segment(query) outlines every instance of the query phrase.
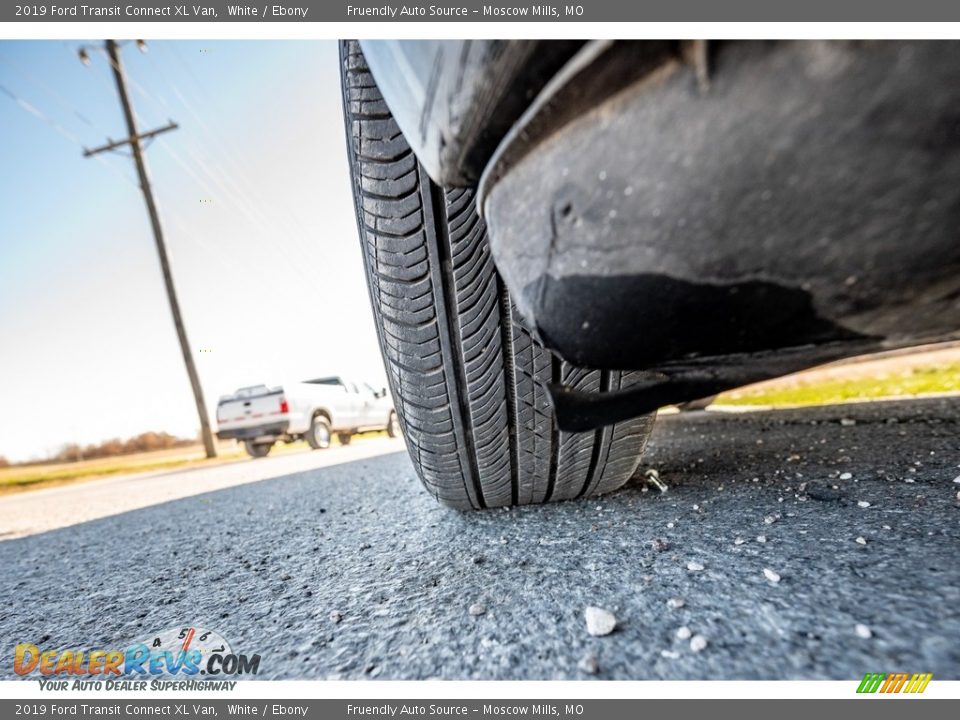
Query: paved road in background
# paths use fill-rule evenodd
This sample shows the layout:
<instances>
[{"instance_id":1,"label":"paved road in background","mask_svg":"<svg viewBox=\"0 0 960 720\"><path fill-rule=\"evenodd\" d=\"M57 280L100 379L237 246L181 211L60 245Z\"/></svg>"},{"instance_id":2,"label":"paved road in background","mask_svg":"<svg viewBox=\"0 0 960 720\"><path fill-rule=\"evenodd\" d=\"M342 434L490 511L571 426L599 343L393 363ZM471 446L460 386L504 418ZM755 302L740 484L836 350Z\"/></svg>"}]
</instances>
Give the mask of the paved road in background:
<instances>
[{"instance_id":1,"label":"paved road in background","mask_svg":"<svg viewBox=\"0 0 960 720\"><path fill-rule=\"evenodd\" d=\"M422 491L405 453L385 455L224 489L0 544L0 593L11 601L0 614L0 645L32 641L47 647L113 647L174 626L197 625L221 631L236 651L262 654L261 678L661 678L860 678L866 672L933 672L935 678L960 679L960 432L960 402L941 399L735 415L703 412L665 417L659 424L640 470L656 468L669 491L650 490L639 479L608 498L513 510L462 514L439 507ZM584 608L595 605L615 613L618 628L605 638L586 633Z\"/></svg>"},{"instance_id":2,"label":"paved road in background","mask_svg":"<svg viewBox=\"0 0 960 720\"><path fill-rule=\"evenodd\" d=\"M0 496L0 541L47 531L158 504L252 482L256 482L402 450L402 441L385 438L360 437L348 446L335 445L324 451L299 451L281 452L256 460L246 458L205 467L126 474Z\"/></svg>"}]
</instances>

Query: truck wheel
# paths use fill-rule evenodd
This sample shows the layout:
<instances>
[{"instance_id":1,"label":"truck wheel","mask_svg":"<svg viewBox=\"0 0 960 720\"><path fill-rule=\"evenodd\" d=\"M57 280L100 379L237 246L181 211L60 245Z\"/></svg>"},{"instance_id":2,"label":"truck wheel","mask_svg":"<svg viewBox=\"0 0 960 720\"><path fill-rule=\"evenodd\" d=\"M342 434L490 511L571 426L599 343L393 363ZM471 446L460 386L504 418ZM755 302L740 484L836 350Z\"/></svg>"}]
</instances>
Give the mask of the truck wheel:
<instances>
[{"instance_id":1,"label":"truck wheel","mask_svg":"<svg viewBox=\"0 0 960 720\"><path fill-rule=\"evenodd\" d=\"M401 432L396 412L391 412L389 416L386 431L389 437L394 438L398 437Z\"/></svg>"},{"instance_id":2,"label":"truck wheel","mask_svg":"<svg viewBox=\"0 0 960 720\"><path fill-rule=\"evenodd\" d=\"M249 440L244 442L244 445L247 453L253 458L262 458L267 456L273 447L273 443L255 443Z\"/></svg>"},{"instance_id":3,"label":"truck wheel","mask_svg":"<svg viewBox=\"0 0 960 720\"><path fill-rule=\"evenodd\" d=\"M337 437L340 445L344 446L349 445L352 439L352 433L338 433Z\"/></svg>"},{"instance_id":4,"label":"truck wheel","mask_svg":"<svg viewBox=\"0 0 960 720\"><path fill-rule=\"evenodd\" d=\"M325 417L321 415L317 415L312 419L310 427L306 435L306 439L310 447L315 450L329 448L331 441L331 432L329 420Z\"/></svg>"},{"instance_id":5,"label":"truck wheel","mask_svg":"<svg viewBox=\"0 0 960 720\"><path fill-rule=\"evenodd\" d=\"M516 505L577 498L612 491L625 483L636 469L653 422L652 414L587 433L568 433L557 428L547 390L548 383L563 383L591 393L616 390L633 384L641 373L584 370L553 357L522 323L492 262L484 224L475 210L472 190L444 190L431 182L410 149L379 92L357 42L341 43L342 82L353 189L367 278L388 379L413 464L427 490L445 505L463 509Z\"/></svg>"}]
</instances>

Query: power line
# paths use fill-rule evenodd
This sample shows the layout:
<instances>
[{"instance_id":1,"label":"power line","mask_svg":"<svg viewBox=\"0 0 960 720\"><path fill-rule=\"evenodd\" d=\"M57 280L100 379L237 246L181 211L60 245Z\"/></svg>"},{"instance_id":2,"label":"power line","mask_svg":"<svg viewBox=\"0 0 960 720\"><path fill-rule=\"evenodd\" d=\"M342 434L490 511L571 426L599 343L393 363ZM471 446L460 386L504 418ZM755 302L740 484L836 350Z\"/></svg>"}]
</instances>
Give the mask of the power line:
<instances>
[{"instance_id":1,"label":"power line","mask_svg":"<svg viewBox=\"0 0 960 720\"><path fill-rule=\"evenodd\" d=\"M4 85L0 84L0 91L18 105L23 110L50 127L62 137L84 150L86 150L77 136L64 128L58 123L29 102L17 95ZM125 182L134 187L139 187L131 176L108 162L103 157L97 156L95 158L98 162L123 178Z\"/></svg>"},{"instance_id":2,"label":"power line","mask_svg":"<svg viewBox=\"0 0 960 720\"><path fill-rule=\"evenodd\" d=\"M79 119L86 125L94 129L98 129L94 123L88 118L74 105L67 100L59 93L53 89L45 82L25 68L0 52L0 61L17 71L23 77L29 82L54 100L63 108Z\"/></svg>"}]
</instances>

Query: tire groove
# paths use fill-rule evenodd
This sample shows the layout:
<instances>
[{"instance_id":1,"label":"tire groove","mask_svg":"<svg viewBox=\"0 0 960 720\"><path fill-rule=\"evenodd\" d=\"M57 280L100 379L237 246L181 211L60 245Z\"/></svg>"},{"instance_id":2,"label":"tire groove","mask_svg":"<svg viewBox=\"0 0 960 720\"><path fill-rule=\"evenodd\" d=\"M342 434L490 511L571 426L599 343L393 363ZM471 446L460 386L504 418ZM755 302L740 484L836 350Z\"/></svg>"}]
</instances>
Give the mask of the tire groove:
<instances>
[{"instance_id":1,"label":"tire groove","mask_svg":"<svg viewBox=\"0 0 960 720\"><path fill-rule=\"evenodd\" d=\"M464 449L471 476L469 480L474 490L476 503L481 509L486 507L479 475L476 452L473 442L473 429L472 416L470 412L466 371L462 361L462 352L459 323L455 316L458 308L450 242L445 223L437 215L437 211L445 212L445 203L443 191L428 179L422 179L427 195L431 201L432 218L435 229L434 239L437 247L438 273L447 311L449 315L447 325L453 371L455 399L460 409L461 419L463 423Z\"/></svg>"}]
</instances>

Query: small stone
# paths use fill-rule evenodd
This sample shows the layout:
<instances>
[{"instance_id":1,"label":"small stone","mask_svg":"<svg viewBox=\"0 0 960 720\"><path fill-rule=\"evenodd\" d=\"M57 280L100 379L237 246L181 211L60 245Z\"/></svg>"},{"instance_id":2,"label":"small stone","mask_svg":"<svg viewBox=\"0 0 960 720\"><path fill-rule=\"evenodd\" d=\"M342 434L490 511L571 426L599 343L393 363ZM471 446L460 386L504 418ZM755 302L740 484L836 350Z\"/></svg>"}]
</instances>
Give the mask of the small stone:
<instances>
[{"instance_id":1,"label":"small stone","mask_svg":"<svg viewBox=\"0 0 960 720\"><path fill-rule=\"evenodd\" d=\"M677 659L680 655L675 651L665 649L660 652L662 657L669 659Z\"/></svg>"},{"instance_id":2,"label":"small stone","mask_svg":"<svg viewBox=\"0 0 960 720\"><path fill-rule=\"evenodd\" d=\"M756 541L760 543L766 543L767 539L765 535L759 535L756 537Z\"/></svg>"},{"instance_id":3,"label":"small stone","mask_svg":"<svg viewBox=\"0 0 960 720\"><path fill-rule=\"evenodd\" d=\"M692 572L699 572L704 570L704 565L695 561L687 562L687 569Z\"/></svg>"},{"instance_id":4,"label":"small stone","mask_svg":"<svg viewBox=\"0 0 960 720\"><path fill-rule=\"evenodd\" d=\"M708 643L707 639L702 635L694 635L690 640L690 648L692 652L697 653L701 652L707 647Z\"/></svg>"},{"instance_id":5,"label":"small stone","mask_svg":"<svg viewBox=\"0 0 960 720\"><path fill-rule=\"evenodd\" d=\"M483 604L479 603L475 603L469 606L468 611L471 616L478 616L482 615L486 613L486 608Z\"/></svg>"},{"instance_id":6,"label":"small stone","mask_svg":"<svg viewBox=\"0 0 960 720\"><path fill-rule=\"evenodd\" d=\"M841 426L852 426L856 425L856 420L852 418L842 418L840 421Z\"/></svg>"},{"instance_id":7,"label":"small stone","mask_svg":"<svg viewBox=\"0 0 960 720\"><path fill-rule=\"evenodd\" d=\"M668 609L679 609L685 606L685 599L675 597L668 599L667 604Z\"/></svg>"},{"instance_id":8,"label":"small stone","mask_svg":"<svg viewBox=\"0 0 960 720\"><path fill-rule=\"evenodd\" d=\"M597 658L594 654L588 654L581 658L576 667L582 672L586 674L594 675L599 672L599 666Z\"/></svg>"},{"instance_id":9,"label":"small stone","mask_svg":"<svg viewBox=\"0 0 960 720\"><path fill-rule=\"evenodd\" d=\"M870 628L864 624L857 623L855 627L855 632L857 636L863 639L870 639L872 636L872 632Z\"/></svg>"},{"instance_id":10,"label":"small stone","mask_svg":"<svg viewBox=\"0 0 960 720\"><path fill-rule=\"evenodd\" d=\"M734 545L739 545L737 546L744 544L745 540L741 537L737 537L734 541Z\"/></svg>"},{"instance_id":11,"label":"small stone","mask_svg":"<svg viewBox=\"0 0 960 720\"><path fill-rule=\"evenodd\" d=\"M806 491L807 495L812 499L817 501L826 502L839 501L842 497L842 493L824 482L813 482L807 486Z\"/></svg>"},{"instance_id":12,"label":"small stone","mask_svg":"<svg viewBox=\"0 0 960 720\"><path fill-rule=\"evenodd\" d=\"M867 544L867 540L862 536L858 536L855 540L856 543L861 545L865 545Z\"/></svg>"},{"instance_id":13,"label":"small stone","mask_svg":"<svg viewBox=\"0 0 960 720\"><path fill-rule=\"evenodd\" d=\"M862 501L862 500L857 503L858 507L863 508L869 508L871 505L871 503L867 501Z\"/></svg>"},{"instance_id":14,"label":"small stone","mask_svg":"<svg viewBox=\"0 0 960 720\"><path fill-rule=\"evenodd\" d=\"M839 479L842 480L849 480L852 478L852 474L848 472L844 472L839 475Z\"/></svg>"},{"instance_id":15,"label":"small stone","mask_svg":"<svg viewBox=\"0 0 960 720\"><path fill-rule=\"evenodd\" d=\"M958 484L960 484L960 476L957 477L953 479L953 483Z\"/></svg>"},{"instance_id":16,"label":"small stone","mask_svg":"<svg viewBox=\"0 0 960 720\"><path fill-rule=\"evenodd\" d=\"M768 568L764 568L763 573L767 580L774 584L780 583L781 576L774 571Z\"/></svg>"},{"instance_id":17,"label":"small stone","mask_svg":"<svg viewBox=\"0 0 960 720\"><path fill-rule=\"evenodd\" d=\"M616 617L610 611L597 607L590 606L585 609L585 619L588 633L593 636L605 636L610 634L616 626Z\"/></svg>"},{"instance_id":18,"label":"small stone","mask_svg":"<svg viewBox=\"0 0 960 720\"><path fill-rule=\"evenodd\" d=\"M769 515L764 518L764 524L770 525L774 524L777 520L777 516L773 515Z\"/></svg>"},{"instance_id":19,"label":"small stone","mask_svg":"<svg viewBox=\"0 0 960 720\"><path fill-rule=\"evenodd\" d=\"M329 616L331 621L336 624L341 622L343 615L338 611L332 611Z\"/></svg>"},{"instance_id":20,"label":"small stone","mask_svg":"<svg viewBox=\"0 0 960 720\"><path fill-rule=\"evenodd\" d=\"M689 627L685 626L681 626L675 633L677 638L681 640L687 640L692 636L692 632Z\"/></svg>"},{"instance_id":21,"label":"small stone","mask_svg":"<svg viewBox=\"0 0 960 720\"><path fill-rule=\"evenodd\" d=\"M655 538L652 542L652 547L655 552L663 552L669 549L670 545L668 541L662 538Z\"/></svg>"}]
</instances>

